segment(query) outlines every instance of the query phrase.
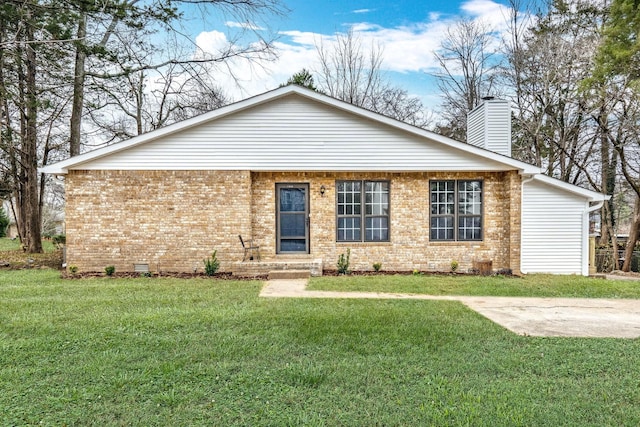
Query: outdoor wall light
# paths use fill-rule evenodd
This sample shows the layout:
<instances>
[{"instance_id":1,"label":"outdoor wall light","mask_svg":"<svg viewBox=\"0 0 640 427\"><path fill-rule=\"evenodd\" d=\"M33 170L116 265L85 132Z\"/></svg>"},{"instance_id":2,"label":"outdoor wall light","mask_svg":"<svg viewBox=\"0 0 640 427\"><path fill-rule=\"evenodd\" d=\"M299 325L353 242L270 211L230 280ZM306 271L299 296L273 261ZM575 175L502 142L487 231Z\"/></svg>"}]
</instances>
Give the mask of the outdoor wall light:
<instances>
[{"instance_id":1,"label":"outdoor wall light","mask_svg":"<svg viewBox=\"0 0 640 427\"><path fill-rule=\"evenodd\" d=\"M320 193L323 198L324 196L326 191L326 187L323 185L321 185L320 189Z\"/></svg>"}]
</instances>

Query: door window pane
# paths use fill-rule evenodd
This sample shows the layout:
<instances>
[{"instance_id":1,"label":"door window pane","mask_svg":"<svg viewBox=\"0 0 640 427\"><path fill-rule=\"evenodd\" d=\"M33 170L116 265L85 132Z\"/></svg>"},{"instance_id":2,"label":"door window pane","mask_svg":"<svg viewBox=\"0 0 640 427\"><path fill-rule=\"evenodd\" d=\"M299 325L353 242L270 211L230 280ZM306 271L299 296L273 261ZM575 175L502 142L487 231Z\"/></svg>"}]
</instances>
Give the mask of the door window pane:
<instances>
[{"instance_id":1,"label":"door window pane","mask_svg":"<svg viewBox=\"0 0 640 427\"><path fill-rule=\"evenodd\" d=\"M280 212L305 212L305 189L295 188L280 188Z\"/></svg>"},{"instance_id":2,"label":"door window pane","mask_svg":"<svg viewBox=\"0 0 640 427\"><path fill-rule=\"evenodd\" d=\"M301 236L305 236L305 214L281 214L280 223L280 235L283 237Z\"/></svg>"},{"instance_id":3,"label":"door window pane","mask_svg":"<svg viewBox=\"0 0 640 427\"><path fill-rule=\"evenodd\" d=\"M281 252L306 252L306 239L281 239Z\"/></svg>"}]
</instances>

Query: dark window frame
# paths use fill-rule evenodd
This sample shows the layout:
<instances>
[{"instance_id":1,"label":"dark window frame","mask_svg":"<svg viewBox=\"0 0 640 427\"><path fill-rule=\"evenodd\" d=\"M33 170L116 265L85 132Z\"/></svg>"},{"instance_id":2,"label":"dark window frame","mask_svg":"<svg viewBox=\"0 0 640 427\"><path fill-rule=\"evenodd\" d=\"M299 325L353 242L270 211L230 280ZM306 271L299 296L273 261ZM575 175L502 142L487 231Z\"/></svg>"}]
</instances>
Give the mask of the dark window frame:
<instances>
[{"instance_id":1,"label":"dark window frame","mask_svg":"<svg viewBox=\"0 0 640 427\"><path fill-rule=\"evenodd\" d=\"M336 180L335 185L336 229L336 242L343 243L353 242L358 243L369 243L390 242L391 230L390 216L391 212L390 206L391 204L391 182L388 180ZM371 213L367 215L367 183L382 183L386 184L386 193L387 197L386 204L386 215ZM386 239L368 239L368 230L373 229L367 227L368 219L386 219ZM350 238L341 239L341 234L339 225L341 219L350 219L354 221L359 220L359 238ZM341 202L340 198L341 191L339 190L340 184L346 184L348 183L352 184L359 183L360 187L358 192L354 193L353 190L344 192L345 196L345 200ZM359 207L359 213L340 213L340 205L341 203L345 206ZM346 200L346 194L358 194L359 198L358 204L354 203L353 198L349 201Z\"/></svg>"},{"instance_id":2,"label":"dark window frame","mask_svg":"<svg viewBox=\"0 0 640 427\"><path fill-rule=\"evenodd\" d=\"M484 189L484 180L480 179L462 179L458 180L446 179L439 180L435 179L429 181L429 240L436 242L454 242L458 241L463 242L484 241L484 206L485 202ZM445 184L443 183L453 184L453 213L446 212L444 213L434 213L434 184ZM461 204L460 197L462 186L469 183L478 183L480 196L480 214L461 212ZM479 236L476 238L461 238L461 219L467 219L476 217L479 221ZM446 230L446 228L440 228L434 227L434 218L450 218L453 232L452 238L439 238L434 236L434 230ZM437 194L445 194L449 191L445 187L445 191L436 188ZM444 205L451 204L445 201L443 202L437 197L436 203ZM470 190L467 194L471 193Z\"/></svg>"}]
</instances>

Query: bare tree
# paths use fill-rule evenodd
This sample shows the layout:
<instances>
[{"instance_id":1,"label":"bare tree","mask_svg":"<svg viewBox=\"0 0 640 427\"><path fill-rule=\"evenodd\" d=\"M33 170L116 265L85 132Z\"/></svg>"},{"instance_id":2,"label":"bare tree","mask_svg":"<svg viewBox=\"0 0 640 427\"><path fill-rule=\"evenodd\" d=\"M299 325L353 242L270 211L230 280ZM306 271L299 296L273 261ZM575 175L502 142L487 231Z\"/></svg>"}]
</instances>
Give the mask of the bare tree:
<instances>
[{"instance_id":1,"label":"bare tree","mask_svg":"<svg viewBox=\"0 0 640 427\"><path fill-rule=\"evenodd\" d=\"M337 35L334 44L328 46L322 42L316 46L320 62L320 69L315 72L318 77L318 89L323 92L333 97L387 116L421 127L427 127L430 122L430 116L425 113L423 105L417 97L410 96L404 89L392 86L383 75L381 69L383 62L383 49L378 45L372 45L369 50L363 48L361 38L351 29L346 33Z\"/></svg>"},{"instance_id":2,"label":"bare tree","mask_svg":"<svg viewBox=\"0 0 640 427\"><path fill-rule=\"evenodd\" d=\"M622 86L622 94L617 99L616 106L610 118L610 126L606 135L619 157L619 167L626 184L630 187L633 195L633 209L630 220L629 236L626 244L625 259L622 267L622 271L629 271L632 257L638 238L640 227L640 106L640 95L635 87L628 78L616 79Z\"/></svg>"},{"instance_id":3,"label":"bare tree","mask_svg":"<svg viewBox=\"0 0 640 427\"><path fill-rule=\"evenodd\" d=\"M335 42L331 47L327 47L323 42L316 46L320 61L320 69L317 73L320 87L330 96L361 107L367 108L371 106L373 97L383 89L383 80L381 75L382 53L382 47L373 45L369 51L365 52L362 47L361 39L351 29L345 34L338 34Z\"/></svg>"},{"instance_id":4,"label":"bare tree","mask_svg":"<svg viewBox=\"0 0 640 427\"><path fill-rule=\"evenodd\" d=\"M468 112L478 105L482 97L496 94L496 85L498 66L498 59L496 52L498 45L491 29L485 24L476 20L462 19L447 30L440 47L435 55L441 69L434 74L443 97L441 114L445 122L440 126L440 130L444 133L459 140L466 140L466 116Z\"/></svg>"},{"instance_id":5,"label":"bare tree","mask_svg":"<svg viewBox=\"0 0 640 427\"><path fill-rule=\"evenodd\" d=\"M90 112L90 122L99 136L94 137L95 144L107 144L112 141L129 138L215 109L227 104L229 99L210 77L210 73L205 64L170 65L163 69L150 72L144 71L128 74L125 79L114 81L103 81L100 90L101 98ZM125 84L113 84L119 82Z\"/></svg>"},{"instance_id":6,"label":"bare tree","mask_svg":"<svg viewBox=\"0 0 640 427\"><path fill-rule=\"evenodd\" d=\"M187 72L197 65L214 64L222 66L229 60L241 58L249 60L275 58L273 34L252 23L255 18L285 11L279 0L161 0L152 4L137 0L89 2L82 0L5 0L0 10L0 169L3 194L9 192L23 246L30 252L41 252L41 224L43 201L48 178L37 174L37 167L66 156L67 150L76 155L92 135L83 119L98 109L106 111L117 121L130 112L118 108L132 105L114 103L115 87L129 87L138 99L134 132L156 127L225 102L225 98L213 83L196 75L177 76L178 71ZM206 11L212 8L234 17L244 25L217 53L194 51L196 43L183 37L179 29L181 13L176 6L187 4ZM177 39L183 38L182 49L172 50L153 46L154 37L160 29L169 31ZM164 83L165 90L149 94L145 91L150 77L167 77L171 83ZM143 98L155 98L160 93L160 113L153 118L143 109L152 105ZM123 131L130 124L127 120L121 120Z\"/></svg>"},{"instance_id":7,"label":"bare tree","mask_svg":"<svg viewBox=\"0 0 640 427\"><path fill-rule=\"evenodd\" d=\"M74 9L76 17L75 62L73 85L73 100L70 124L70 156L78 155L81 150L82 117L86 109L85 94L88 78L95 80L128 79L129 74L140 74L146 71L193 64L221 63L233 59L262 60L275 58L274 35L265 35L254 22L264 16L284 13L285 9L279 0L161 0L151 7L139 0L128 0L120 2L109 1L97 3L78 1ZM190 40L183 36L184 32L176 28L180 23L179 5L197 5L205 16L212 8L243 23L242 30L233 37L224 48L216 53L200 52L194 56L190 50L184 55L177 54L181 49L161 50L156 46L150 55L137 56L137 62L131 63L130 49L126 43L140 38L145 39L162 28L169 29L176 38L181 38L190 46L196 45Z\"/></svg>"}]
</instances>

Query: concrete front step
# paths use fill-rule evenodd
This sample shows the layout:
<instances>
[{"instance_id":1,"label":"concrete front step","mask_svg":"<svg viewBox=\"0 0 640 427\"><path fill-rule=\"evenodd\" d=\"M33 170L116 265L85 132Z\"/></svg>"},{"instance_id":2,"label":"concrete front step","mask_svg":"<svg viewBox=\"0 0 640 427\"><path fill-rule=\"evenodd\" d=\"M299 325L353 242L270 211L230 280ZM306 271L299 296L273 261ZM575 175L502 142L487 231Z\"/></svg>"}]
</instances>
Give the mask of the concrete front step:
<instances>
[{"instance_id":1,"label":"concrete front step","mask_svg":"<svg viewBox=\"0 0 640 427\"><path fill-rule=\"evenodd\" d=\"M302 279L306 279L310 278L311 274L310 270L271 270L268 275L268 280L281 280Z\"/></svg>"},{"instance_id":2,"label":"concrete front step","mask_svg":"<svg viewBox=\"0 0 640 427\"><path fill-rule=\"evenodd\" d=\"M274 259L259 261L255 260L244 262L237 262L232 265L232 273L237 276L249 277L269 275L273 271L292 271L303 270L307 271L310 276L322 276L322 259Z\"/></svg>"}]
</instances>

